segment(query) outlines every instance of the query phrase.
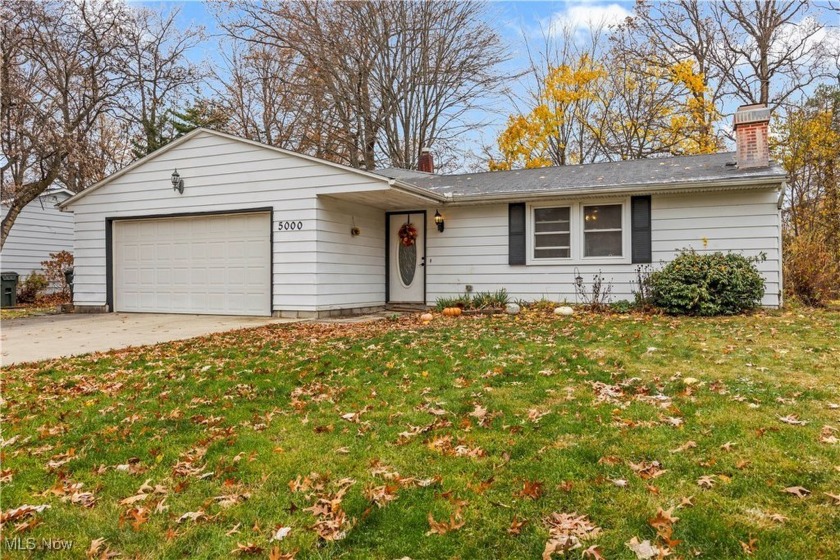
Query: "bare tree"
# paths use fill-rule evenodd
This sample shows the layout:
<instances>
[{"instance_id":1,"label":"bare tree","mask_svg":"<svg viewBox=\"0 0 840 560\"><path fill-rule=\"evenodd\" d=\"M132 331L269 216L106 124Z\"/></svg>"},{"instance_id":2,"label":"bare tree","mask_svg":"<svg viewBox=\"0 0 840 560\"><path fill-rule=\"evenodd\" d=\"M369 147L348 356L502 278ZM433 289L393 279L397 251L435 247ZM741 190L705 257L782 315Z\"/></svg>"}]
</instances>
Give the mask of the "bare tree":
<instances>
[{"instance_id":1,"label":"bare tree","mask_svg":"<svg viewBox=\"0 0 840 560\"><path fill-rule=\"evenodd\" d=\"M809 5L808 0L728 0L712 5L712 12L720 32L723 47L714 49L715 60L727 85L727 92L746 103L765 103L773 110L789 102L790 98L824 76L824 48L818 37L824 26L815 18L807 16Z\"/></svg>"},{"instance_id":2,"label":"bare tree","mask_svg":"<svg viewBox=\"0 0 840 560\"><path fill-rule=\"evenodd\" d=\"M470 110L487 91L503 82L493 71L505 54L499 37L481 17L482 4L445 1L430 3L376 0L361 2L300 1L277 4L253 1L237 4L236 14L222 24L233 38L267 47L287 64L285 72L298 94L309 98L297 107L306 119L299 121L306 136L300 143L319 155L357 167L375 168L382 160L408 167L416 165L421 147L450 140L470 126Z\"/></svg>"},{"instance_id":3,"label":"bare tree","mask_svg":"<svg viewBox=\"0 0 840 560\"><path fill-rule=\"evenodd\" d=\"M487 96L497 91L503 82L511 77L501 77L496 69L508 56L499 36L485 20L482 12L474 2L380 2L374 5L379 18L380 56L374 65L374 77L385 112L380 143L383 155L392 166L415 169L422 147L451 143L459 136L478 125L472 113Z\"/></svg>"},{"instance_id":4,"label":"bare tree","mask_svg":"<svg viewBox=\"0 0 840 560\"><path fill-rule=\"evenodd\" d=\"M234 44L230 55L225 56L226 69L215 77L218 85L214 86L216 97L230 118L227 127L232 133L264 143L297 151L306 151L306 137L304 117L306 110L305 106L312 101L309 96L301 94L295 86L297 66L289 59L295 55L291 52L256 43L248 44Z\"/></svg>"},{"instance_id":5,"label":"bare tree","mask_svg":"<svg viewBox=\"0 0 840 560\"><path fill-rule=\"evenodd\" d=\"M79 191L108 171L102 150L93 149L108 131L109 124L104 117L114 108L129 82L122 71L125 49L124 30L128 20L126 5L115 0L33 3L26 0L4 1L0 22L0 42L2 49L0 116L3 124L0 139L3 158L0 171L3 201L10 205L0 228L0 248L4 244L15 220L23 208L56 181L74 191Z\"/></svg>"},{"instance_id":6,"label":"bare tree","mask_svg":"<svg viewBox=\"0 0 840 560\"><path fill-rule=\"evenodd\" d=\"M126 32L128 47L125 74L132 85L123 108L126 118L139 130L135 132L135 156L141 157L157 149L171 140L174 134L167 113L191 95L202 82L205 73L200 66L189 59L189 52L204 39L203 28L179 25L177 21L181 8L174 8L166 12L141 7L133 10L130 25Z\"/></svg>"},{"instance_id":7,"label":"bare tree","mask_svg":"<svg viewBox=\"0 0 840 560\"><path fill-rule=\"evenodd\" d=\"M705 87L692 93L695 97L695 105L700 112L698 135L713 144L718 144L718 135L714 127L721 114L715 109L722 105L726 83L725 77L731 73L733 61L727 58L716 57L716 52L723 39L720 27L716 25L711 13L708 9L709 3L698 0L673 0L669 2L659 2L648 0L637 0L634 17L620 29L627 37L629 44L642 43L640 52L655 53L654 56L646 56L646 63L673 66L688 60L693 62L696 74L702 79Z\"/></svg>"}]
</instances>

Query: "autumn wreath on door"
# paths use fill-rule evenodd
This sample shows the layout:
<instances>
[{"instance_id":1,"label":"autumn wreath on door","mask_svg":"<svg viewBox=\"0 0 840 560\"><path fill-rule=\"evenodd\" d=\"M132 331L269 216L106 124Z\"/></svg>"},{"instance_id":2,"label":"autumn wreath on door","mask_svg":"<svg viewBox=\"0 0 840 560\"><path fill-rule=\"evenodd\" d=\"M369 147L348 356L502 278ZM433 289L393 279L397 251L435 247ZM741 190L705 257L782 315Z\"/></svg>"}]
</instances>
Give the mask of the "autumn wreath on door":
<instances>
[{"instance_id":1,"label":"autumn wreath on door","mask_svg":"<svg viewBox=\"0 0 840 560\"><path fill-rule=\"evenodd\" d=\"M415 245L418 234L417 230L414 225L409 222L402 225L398 233L403 246L408 247Z\"/></svg>"}]
</instances>

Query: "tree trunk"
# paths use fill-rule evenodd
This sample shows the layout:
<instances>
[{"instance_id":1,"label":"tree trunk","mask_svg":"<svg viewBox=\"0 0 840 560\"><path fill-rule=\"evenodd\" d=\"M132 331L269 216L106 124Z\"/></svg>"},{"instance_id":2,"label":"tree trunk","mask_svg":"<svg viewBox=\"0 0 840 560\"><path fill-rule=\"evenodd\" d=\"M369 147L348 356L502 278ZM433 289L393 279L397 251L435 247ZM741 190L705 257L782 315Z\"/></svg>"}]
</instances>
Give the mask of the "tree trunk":
<instances>
[{"instance_id":1,"label":"tree trunk","mask_svg":"<svg viewBox=\"0 0 840 560\"><path fill-rule=\"evenodd\" d=\"M17 200L12 202L7 213L2 220L2 225L0 225L0 251L4 247L6 240L15 221L25 205L20 205Z\"/></svg>"}]
</instances>

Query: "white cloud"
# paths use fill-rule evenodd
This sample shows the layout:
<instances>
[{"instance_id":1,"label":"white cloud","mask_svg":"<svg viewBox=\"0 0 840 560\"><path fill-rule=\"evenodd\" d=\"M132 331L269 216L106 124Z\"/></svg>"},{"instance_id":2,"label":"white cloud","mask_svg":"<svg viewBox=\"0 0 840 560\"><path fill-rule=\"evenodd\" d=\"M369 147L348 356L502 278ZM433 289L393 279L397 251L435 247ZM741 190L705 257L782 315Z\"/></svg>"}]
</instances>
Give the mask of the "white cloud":
<instances>
[{"instance_id":1,"label":"white cloud","mask_svg":"<svg viewBox=\"0 0 840 560\"><path fill-rule=\"evenodd\" d=\"M604 4L576 1L578 2L568 2L563 10L558 11L551 15L547 28L552 35L561 34L565 28L574 31L588 31L594 28L619 24L632 15L630 10L619 4L615 3Z\"/></svg>"}]
</instances>

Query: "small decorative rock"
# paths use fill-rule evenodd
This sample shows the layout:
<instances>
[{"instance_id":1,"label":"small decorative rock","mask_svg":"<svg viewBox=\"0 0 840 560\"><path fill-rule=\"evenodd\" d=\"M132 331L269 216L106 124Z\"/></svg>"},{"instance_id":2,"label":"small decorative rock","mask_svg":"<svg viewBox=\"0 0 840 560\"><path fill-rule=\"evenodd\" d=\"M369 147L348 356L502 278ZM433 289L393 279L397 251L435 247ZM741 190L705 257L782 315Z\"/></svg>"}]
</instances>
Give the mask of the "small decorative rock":
<instances>
[{"instance_id":1,"label":"small decorative rock","mask_svg":"<svg viewBox=\"0 0 840 560\"><path fill-rule=\"evenodd\" d=\"M510 315L515 315L519 314L521 310L519 305L515 303L510 303L506 305L506 307L505 312Z\"/></svg>"},{"instance_id":2,"label":"small decorative rock","mask_svg":"<svg viewBox=\"0 0 840 560\"><path fill-rule=\"evenodd\" d=\"M555 308L554 313L557 315L566 316L570 316L574 314L574 309L568 306L562 306L560 307Z\"/></svg>"}]
</instances>

